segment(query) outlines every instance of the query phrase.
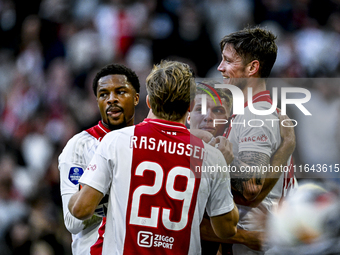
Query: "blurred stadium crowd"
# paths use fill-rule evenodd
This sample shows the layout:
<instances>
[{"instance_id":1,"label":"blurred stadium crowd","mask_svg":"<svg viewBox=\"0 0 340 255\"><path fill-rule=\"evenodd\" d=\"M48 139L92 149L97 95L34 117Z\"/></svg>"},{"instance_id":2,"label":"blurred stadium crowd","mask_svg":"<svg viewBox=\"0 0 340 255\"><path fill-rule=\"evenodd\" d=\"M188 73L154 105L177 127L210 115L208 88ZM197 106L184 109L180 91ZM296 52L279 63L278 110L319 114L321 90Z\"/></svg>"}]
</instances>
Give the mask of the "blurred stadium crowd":
<instances>
[{"instance_id":1,"label":"blurred stadium crowd","mask_svg":"<svg viewBox=\"0 0 340 255\"><path fill-rule=\"evenodd\" d=\"M153 64L165 58L187 62L193 67L198 77L216 78L221 76L216 70L220 57L219 41L223 36L246 26L259 24L270 28L278 37L278 58L271 75L276 78L340 78L340 0L128 0L30 0L0 0L0 250L2 255L17 254L70 254L71 237L63 225L57 158L68 140L76 133L97 123L100 117L92 90L92 80L98 69L109 63L116 62L124 64L135 70L142 84L141 102L137 109L136 124L146 117L144 81ZM327 164L339 163L340 88L336 82L330 85L320 81L306 85L316 99L315 111L320 112L297 128L298 145L296 155L298 164L322 159ZM322 148L314 147L316 141Z\"/></svg>"}]
</instances>

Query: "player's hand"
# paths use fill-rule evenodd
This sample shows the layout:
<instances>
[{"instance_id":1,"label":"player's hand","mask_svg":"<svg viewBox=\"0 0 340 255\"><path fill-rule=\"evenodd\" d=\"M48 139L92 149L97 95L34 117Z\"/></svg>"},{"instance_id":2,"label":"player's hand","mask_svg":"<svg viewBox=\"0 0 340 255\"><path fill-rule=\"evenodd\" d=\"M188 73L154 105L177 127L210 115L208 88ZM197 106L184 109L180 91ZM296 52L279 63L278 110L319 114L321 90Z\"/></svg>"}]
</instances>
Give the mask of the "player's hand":
<instances>
[{"instance_id":1,"label":"player's hand","mask_svg":"<svg viewBox=\"0 0 340 255\"><path fill-rule=\"evenodd\" d=\"M108 201L108 195L105 195L99 203L94 212L94 216L95 215L98 217L106 217L107 213ZM79 185L79 190L83 189L82 188L82 185Z\"/></svg>"},{"instance_id":2,"label":"player's hand","mask_svg":"<svg viewBox=\"0 0 340 255\"><path fill-rule=\"evenodd\" d=\"M213 135L207 131L198 129L190 129L190 133L199 138L205 142L208 143L213 139Z\"/></svg>"},{"instance_id":3,"label":"player's hand","mask_svg":"<svg viewBox=\"0 0 340 255\"><path fill-rule=\"evenodd\" d=\"M287 152L289 155L293 153L295 149L296 145L296 140L295 136L294 125L293 123L287 115L281 115L281 111L279 109L278 112L280 122L280 133L282 141L282 143L286 146L287 150ZM282 121L284 121L284 127L282 124L281 125Z\"/></svg>"},{"instance_id":4,"label":"player's hand","mask_svg":"<svg viewBox=\"0 0 340 255\"><path fill-rule=\"evenodd\" d=\"M233 151L233 146L231 142L226 138L222 136L217 136L211 145L214 146L219 149L222 153L227 163L227 164L231 164L234 158Z\"/></svg>"},{"instance_id":5,"label":"player's hand","mask_svg":"<svg viewBox=\"0 0 340 255\"><path fill-rule=\"evenodd\" d=\"M88 219L83 221L84 228L83 229L83 230L93 225L100 223L102 221L102 217L100 217L94 214L91 218Z\"/></svg>"}]
</instances>

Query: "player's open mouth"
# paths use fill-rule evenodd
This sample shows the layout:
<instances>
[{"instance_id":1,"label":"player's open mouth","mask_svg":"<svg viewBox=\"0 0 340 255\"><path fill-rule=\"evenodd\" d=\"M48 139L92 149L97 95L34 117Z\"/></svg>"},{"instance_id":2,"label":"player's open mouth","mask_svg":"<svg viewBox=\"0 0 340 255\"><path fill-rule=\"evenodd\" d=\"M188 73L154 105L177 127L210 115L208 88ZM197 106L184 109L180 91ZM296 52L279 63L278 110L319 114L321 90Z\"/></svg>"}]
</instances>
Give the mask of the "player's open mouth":
<instances>
[{"instance_id":1,"label":"player's open mouth","mask_svg":"<svg viewBox=\"0 0 340 255\"><path fill-rule=\"evenodd\" d=\"M110 108L106 111L107 115L112 117L114 118L119 117L122 113L123 112L121 108L117 107L113 107L115 108Z\"/></svg>"}]
</instances>

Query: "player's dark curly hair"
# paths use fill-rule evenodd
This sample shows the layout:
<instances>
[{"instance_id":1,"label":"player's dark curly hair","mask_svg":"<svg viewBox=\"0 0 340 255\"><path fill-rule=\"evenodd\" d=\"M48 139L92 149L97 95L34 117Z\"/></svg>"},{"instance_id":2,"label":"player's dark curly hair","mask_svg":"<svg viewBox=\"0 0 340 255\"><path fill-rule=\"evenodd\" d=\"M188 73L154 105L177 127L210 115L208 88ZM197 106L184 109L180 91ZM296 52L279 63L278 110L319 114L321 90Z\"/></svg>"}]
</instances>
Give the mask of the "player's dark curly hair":
<instances>
[{"instance_id":1,"label":"player's dark curly hair","mask_svg":"<svg viewBox=\"0 0 340 255\"><path fill-rule=\"evenodd\" d=\"M129 68L123 65L119 64L109 64L101 69L96 75L93 81L93 90L96 97L97 95L97 91L98 83L99 79L108 75L124 75L128 78L127 79L131 84L134 88L138 94L140 90L140 86L139 79L135 72L133 71Z\"/></svg>"},{"instance_id":2,"label":"player's dark curly hair","mask_svg":"<svg viewBox=\"0 0 340 255\"><path fill-rule=\"evenodd\" d=\"M276 38L277 38L274 34L267 30L259 27L247 27L242 30L232 33L223 37L220 43L221 53L227 44L233 46L237 54L243 59L243 63L247 64L254 60L258 60L260 64L259 73L261 78L267 78L270 74L272 68L276 60L277 54L277 46L275 42Z\"/></svg>"}]
</instances>

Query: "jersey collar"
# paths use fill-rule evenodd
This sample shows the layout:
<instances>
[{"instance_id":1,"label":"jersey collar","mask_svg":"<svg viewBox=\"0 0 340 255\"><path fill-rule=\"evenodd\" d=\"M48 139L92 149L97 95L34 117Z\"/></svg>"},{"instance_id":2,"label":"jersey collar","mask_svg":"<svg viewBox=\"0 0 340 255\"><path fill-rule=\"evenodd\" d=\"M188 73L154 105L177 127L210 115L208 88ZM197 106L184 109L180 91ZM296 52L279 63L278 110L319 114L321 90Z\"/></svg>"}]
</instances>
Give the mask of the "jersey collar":
<instances>
[{"instance_id":1,"label":"jersey collar","mask_svg":"<svg viewBox=\"0 0 340 255\"><path fill-rule=\"evenodd\" d=\"M102 132L106 133L105 134L110 132L111 130L105 127L101 120L98 122L98 126L102 131Z\"/></svg>"},{"instance_id":2,"label":"jersey collar","mask_svg":"<svg viewBox=\"0 0 340 255\"><path fill-rule=\"evenodd\" d=\"M86 130L85 131L89 133L91 135L97 139L101 140L105 135L111 131L103 125L102 121L99 121L98 124Z\"/></svg>"},{"instance_id":3,"label":"jersey collar","mask_svg":"<svg viewBox=\"0 0 340 255\"><path fill-rule=\"evenodd\" d=\"M252 99L252 103L261 102L268 102L271 104L272 104L272 100L271 99L269 90L265 90L267 91L262 91L254 95ZM236 115L237 114L234 114L228 118L228 127L226 128L224 133L223 136L228 137L231 130L230 123L231 121L235 119ZM244 107L245 109L248 105L248 100L246 103L245 101Z\"/></svg>"},{"instance_id":4,"label":"jersey collar","mask_svg":"<svg viewBox=\"0 0 340 255\"><path fill-rule=\"evenodd\" d=\"M170 121L158 119L153 119L147 118L142 122L146 123L150 123L159 125L169 127L184 129L186 130L188 128L185 125L177 122Z\"/></svg>"},{"instance_id":5,"label":"jersey collar","mask_svg":"<svg viewBox=\"0 0 340 255\"><path fill-rule=\"evenodd\" d=\"M272 99L271 99L269 90L265 90L267 91L262 91L254 95L252 99L252 103L263 102L270 102L268 103L272 104ZM245 109L248 105L248 100L246 103L245 101L244 107Z\"/></svg>"}]
</instances>

